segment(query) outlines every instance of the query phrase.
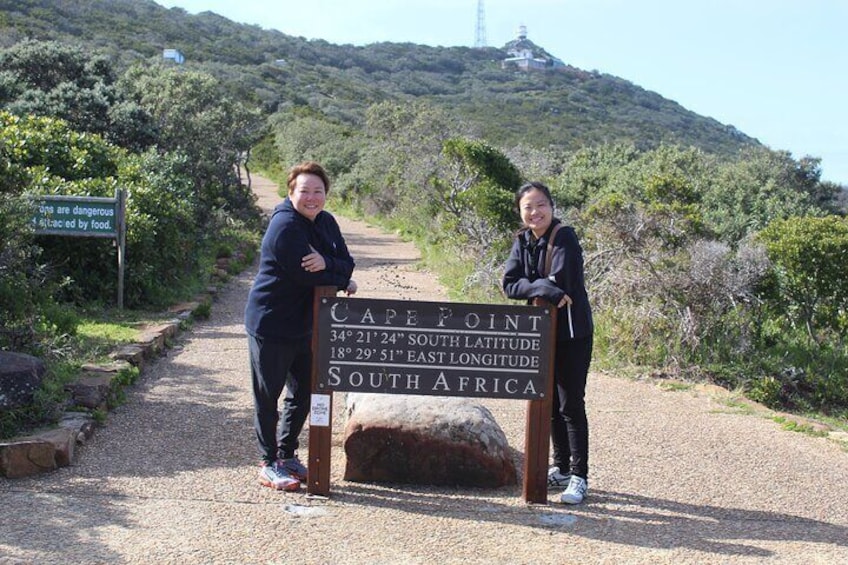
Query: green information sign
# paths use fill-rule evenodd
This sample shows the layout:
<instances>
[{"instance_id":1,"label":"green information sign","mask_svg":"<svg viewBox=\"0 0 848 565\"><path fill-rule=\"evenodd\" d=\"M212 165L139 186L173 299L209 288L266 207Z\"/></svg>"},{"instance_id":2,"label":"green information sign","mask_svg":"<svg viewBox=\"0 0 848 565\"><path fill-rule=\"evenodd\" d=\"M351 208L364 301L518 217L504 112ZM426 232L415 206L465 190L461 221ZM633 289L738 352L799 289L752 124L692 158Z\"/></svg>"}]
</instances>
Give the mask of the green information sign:
<instances>
[{"instance_id":1,"label":"green information sign","mask_svg":"<svg viewBox=\"0 0 848 565\"><path fill-rule=\"evenodd\" d=\"M31 221L36 234L81 237L100 237L114 239L117 250L118 275L117 303L119 308L123 308L124 266L126 227L125 223L126 197L125 191L117 190L114 198L97 197L48 195L35 197L33 203L35 211Z\"/></svg>"},{"instance_id":2,"label":"green information sign","mask_svg":"<svg viewBox=\"0 0 848 565\"><path fill-rule=\"evenodd\" d=\"M89 197L51 197L41 197L37 202L35 213L32 221L37 233L43 234L115 238L118 234L119 212L117 199Z\"/></svg>"}]
</instances>

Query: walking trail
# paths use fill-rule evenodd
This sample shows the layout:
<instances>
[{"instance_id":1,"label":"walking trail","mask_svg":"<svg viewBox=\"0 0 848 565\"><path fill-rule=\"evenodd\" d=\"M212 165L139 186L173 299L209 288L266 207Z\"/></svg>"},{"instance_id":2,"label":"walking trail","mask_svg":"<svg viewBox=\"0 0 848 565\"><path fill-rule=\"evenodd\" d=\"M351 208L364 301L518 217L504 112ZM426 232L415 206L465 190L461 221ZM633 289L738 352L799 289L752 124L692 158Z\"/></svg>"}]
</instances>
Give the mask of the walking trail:
<instances>
[{"instance_id":1,"label":"walking trail","mask_svg":"<svg viewBox=\"0 0 848 565\"><path fill-rule=\"evenodd\" d=\"M730 563L848 563L848 453L835 441L791 432L714 388L667 391L655 384L592 373L586 393L591 431L590 491L586 503L573 508L556 503L558 492L551 491L548 505L525 505L519 485L494 490L344 482L343 394L335 394L330 498L322 499L275 491L258 485L246 343L242 322L245 299L254 274L252 270L233 279L218 295L209 320L197 322L162 359L154 362L80 453L73 466L29 479L0 480L0 563L304 563L397 564ZM414 268L419 255L413 246L364 223L338 219L357 263L356 275L361 297L447 301L434 275ZM525 401L484 400L520 457L524 444ZM266 209L279 202L272 183L254 177L254 187ZM301 455L306 460L306 430Z\"/></svg>"}]
</instances>

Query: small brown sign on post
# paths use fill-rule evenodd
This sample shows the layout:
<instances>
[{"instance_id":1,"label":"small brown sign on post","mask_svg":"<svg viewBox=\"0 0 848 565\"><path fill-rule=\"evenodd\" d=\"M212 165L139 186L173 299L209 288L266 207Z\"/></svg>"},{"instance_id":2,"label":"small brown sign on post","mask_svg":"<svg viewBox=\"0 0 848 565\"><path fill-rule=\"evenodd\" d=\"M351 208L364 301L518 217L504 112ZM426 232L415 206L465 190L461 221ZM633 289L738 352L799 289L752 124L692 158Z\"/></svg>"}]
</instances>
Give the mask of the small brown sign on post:
<instances>
[{"instance_id":1,"label":"small brown sign on post","mask_svg":"<svg viewBox=\"0 0 848 565\"><path fill-rule=\"evenodd\" d=\"M555 312L551 306L514 306L483 304L401 301L336 297L334 287L328 296L322 289L316 292L313 344L313 398L310 428L326 429L328 450L331 423L321 426L333 391L497 398L529 400L525 466L525 499L529 502L547 501L545 468L547 462L552 382ZM312 481L312 447L324 444L319 440L314 443L310 431L310 493L329 494L329 484Z\"/></svg>"}]
</instances>

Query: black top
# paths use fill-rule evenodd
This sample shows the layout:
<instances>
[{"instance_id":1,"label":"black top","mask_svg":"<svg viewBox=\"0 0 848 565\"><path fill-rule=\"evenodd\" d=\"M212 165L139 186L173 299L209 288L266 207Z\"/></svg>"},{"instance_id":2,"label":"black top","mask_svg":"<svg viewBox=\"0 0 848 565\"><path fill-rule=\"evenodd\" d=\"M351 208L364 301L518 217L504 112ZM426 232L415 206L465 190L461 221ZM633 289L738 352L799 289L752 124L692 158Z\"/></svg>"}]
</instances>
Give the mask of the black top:
<instances>
[{"instance_id":1,"label":"black top","mask_svg":"<svg viewBox=\"0 0 848 565\"><path fill-rule=\"evenodd\" d=\"M556 233L553 248L551 270L548 277L543 277L541 273L545 266L549 236L559 220L555 219L546 233L537 240L528 228L517 235L506 263L503 281L504 292L510 298L531 300L535 298L542 298L556 306L566 293L574 303L558 310L557 327L557 336L559 340L589 337L593 332L593 319L584 280L583 253L574 229L564 225Z\"/></svg>"},{"instance_id":2,"label":"black top","mask_svg":"<svg viewBox=\"0 0 848 565\"><path fill-rule=\"evenodd\" d=\"M313 291L315 286L336 286L340 289L347 288L354 268L354 263L335 219L329 212L321 211L312 222L297 212L288 197L275 208L262 241L259 269L248 297L245 313L245 328L249 334L258 337L287 341L310 336L312 329L312 317ZM326 269L319 272L307 272L301 265L302 258L310 253L310 245L324 257Z\"/></svg>"}]
</instances>

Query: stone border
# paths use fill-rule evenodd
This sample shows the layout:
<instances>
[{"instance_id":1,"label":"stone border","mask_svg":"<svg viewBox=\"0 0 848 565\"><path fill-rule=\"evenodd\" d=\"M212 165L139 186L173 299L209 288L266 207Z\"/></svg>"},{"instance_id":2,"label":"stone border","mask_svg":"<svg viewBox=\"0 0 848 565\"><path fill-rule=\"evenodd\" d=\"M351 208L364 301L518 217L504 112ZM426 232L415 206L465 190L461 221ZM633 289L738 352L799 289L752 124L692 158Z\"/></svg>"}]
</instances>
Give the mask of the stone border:
<instances>
[{"instance_id":1,"label":"stone border","mask_svg":"<svg viewBox=\"0 0 848 565\"><path fill-rule=\"evenodd\" d=\"M210 286L192 301L175 305L167 310L176 316L170 320L145 328L136 342L121 346L110 355L112 361L107 364L85 364L75 381L64 386L69 396L68 405L55 427L14 438L0 441L0 476L11 479L27 477L50 471L73 464L77 449L93 436L97 423L93 411L106 411L117 404L121 391L130 384L124 377L126 370L135 367L141 375L148 362L164 354L170 346L170 341L180 333L182 321L193 318L200 309L208 311L218 291L218 286ZM229 277L226 263L218 258L213 274L213 279L223 284Z\"/></svg>"}]
</instances>

